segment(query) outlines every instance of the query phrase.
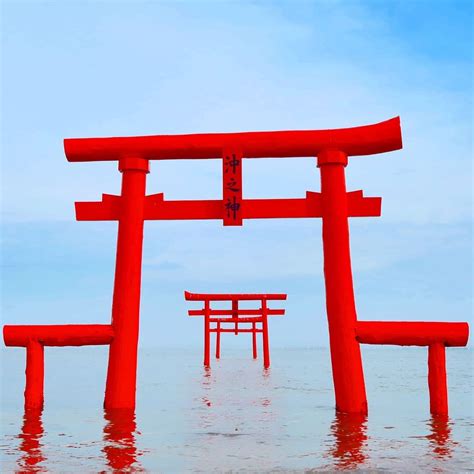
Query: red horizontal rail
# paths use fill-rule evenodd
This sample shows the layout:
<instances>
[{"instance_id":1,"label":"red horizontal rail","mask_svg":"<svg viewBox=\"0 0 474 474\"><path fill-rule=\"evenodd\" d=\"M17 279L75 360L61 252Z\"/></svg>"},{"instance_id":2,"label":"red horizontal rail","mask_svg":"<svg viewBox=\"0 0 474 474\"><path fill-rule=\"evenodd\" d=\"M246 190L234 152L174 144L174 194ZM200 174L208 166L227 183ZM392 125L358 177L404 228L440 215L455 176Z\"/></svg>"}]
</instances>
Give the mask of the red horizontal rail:
<instances>
[{"instance_id":1,"label":"red horizontal rail","mask_svg":"<svg viewBox=\"0 0 474 474\"><path fill-rule=\"evenodd\" d=\"M110 344L114 337L114 333L111 325L4 325L3 332L4 341L6 346L15 346L26 347L29 341L36 340L44 346L68 346L99 345Z\"/></svg>"},{"instance_id":2,"label":"red horizontal rail","mask_svg":"<svg viewBox=\"0 0 474 474\"><path fill-rule=\"evenodd\" d=\"M441 343L447 346L466 346L469 335L469 327L467 323L463 322L422 322L400 321L358 321L356 325L356 338L359 342L367 344L417 345L418 346L426 346L435 343Z\"/></svg>"},{"instance_id":3,"label":"red horizontal rail","mask_svg":"<svg viewBox=\"0 0 474 474\"><path fill-rule=\"evenodd\" d=\"M284 294L205 294L191 293L185 290L185 299L189 301L225 301L248 300L286 300L288 295Z\"/></svg>"},{"instance_id":4,"label":"red horizontal rail","mask_svg":"<svg viewBox=\"0 0 474 474\"><path fill-rule=\"evenodd\" d=\"M238 317L240 318L211 318L210 317L209 322L229 323L258 323L263 322L263 318L261 317L249 318L242 318Z\"/></svg>"},{"instance_id":5,"label":"red horizontal rail","mask_svg":"<svg viewBox=\"0 0 474 474\"><path fill-rule=\"evenodd\" d=\"M207 220L224 218L224 205L223 200L193 200L171 201L162 200L159 202L146 203L144 215L144 220ZM317 218L322 216L319 202L314 204L305 198L287 198L282 199L242 199L242 218L247 219L272 218ZM95 202L75 202L76 216L77 221L95 221L118 220L120 216L120 207L113 203L106 203L99 201Z\"/></svg>"},{"instance_id":6,"label":"red horizontal rail","mask_svg":"<svg viewBox=\"0 0 474 474\"><path fill-rule=\"evenodd\" d=\"M261 329L235 329L221 329L213 328L215 329L210 329L209 332L231 333L251 333L255 332L256 333L260 333L264 331Z\"/></svg>"},{"instance_id":7,"label":"red horizontal rail","mask_svg":"<svg viewBox=\"0 0 474 474\"><path fill-rule=\"evenodd\" d=\"M224 207L223 200L186 200L168 201L164 200L164 195L161 193L146 198L144 216L144 220L181 220L185 219L189 220L212 219L223 219L224 211Z\"/></svg>"},{"instance_id":8,"label":"red horizontal rail","mask_svg":"<svg viewBox=\"0 0 474 474\"><path fill-rule=\"evenodd\" d=\"M236 314L243 315L262 315L262 309L258 310L259 309L253 310L254 309L222 310L215 309L213 310L209 310L208 314L211 316L216 315L229 315L231 316ZM267 315L284 315L286 310L282 309L267 309L266 312ZM204 309L199 310L188 310L188 316L205 316L206 313ZM223 318L223 320L230 320L230 318ZM238 318L239 320L242 318Z\"/></svg>"},{"instance_id":9,"label":"red horizontal rail","mask_svg":"<svg viewBox=\"0 0 474 474\"><path fill-rule=\"evenodd\" d=\"M238 150L244 158L281 157L313 157L326 148L337 149L344 152L349 156L374 154L392 151L402 148L400 121L399 116L376 124L348 128L321 130L274 131L255 132L141 136L131 137L87 138L72 138L64 140L64 147L67 160L73 162L96 161L111 161L130 156L152 160L175 159L196 159L221 158L225 149Z\"/></svg>"},{"instance_id":10,"label":"red horizontal rail","mask_svg":"<svg viewBox=\"0 0 474 474\"><path fill-rule=\"evenodd\" d=\"M321 194L317 192L307 191L305 198L260 199L241 199L242 219L281 218L322 218ZM145 196L144 220L190 220L223 219L225 215L225 206L223 200L197 200L165 201L163 193ZM92 221L119 220L120 216L122 197L113 195L103 194L102 201L92 202L75 202L76 216L77 221ZM349 217L373 217L380 216L381 210L381 197L364 197L362 190L347 192Z\"/></svg>"}]
</instances>

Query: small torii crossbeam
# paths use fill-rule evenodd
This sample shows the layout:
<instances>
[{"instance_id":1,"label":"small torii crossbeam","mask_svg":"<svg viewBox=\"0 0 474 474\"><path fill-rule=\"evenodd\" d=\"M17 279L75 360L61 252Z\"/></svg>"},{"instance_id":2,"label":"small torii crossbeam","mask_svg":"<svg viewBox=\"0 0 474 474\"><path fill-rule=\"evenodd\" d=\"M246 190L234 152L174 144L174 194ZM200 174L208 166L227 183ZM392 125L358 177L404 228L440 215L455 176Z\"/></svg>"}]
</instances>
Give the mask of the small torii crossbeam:
<instances>
[{"instance_id":1,"label":"small torii crossbeam","mask_svg":"<svg viewBox=\"0 0 474 474\"><path fill-rule=\"evenodd\" d=\"M210 367L210 333L216 333L216 358L220 359L220 345L221 333L252 333L252 348L253 358L257 359L257 333L262 333L263 361L264 368L270 368L270 358L268 324L268 316L281 316L285 314L285 309L268 309L268 301L277 300L286 300L287 294L196 294L185 291L185 300L190 301L202 301L205 306L201 309L194 309L188 310L188 316L204 316L204 367ZM253 309L245 309L238 306L241 301L260 301L261 307ZM231 309L211 309L211 302L226 301L231 302ZM224 327L229 324L233 324L233 328ZM242 324L249 327L240 328Z\"/></svg>"}]
</instances>

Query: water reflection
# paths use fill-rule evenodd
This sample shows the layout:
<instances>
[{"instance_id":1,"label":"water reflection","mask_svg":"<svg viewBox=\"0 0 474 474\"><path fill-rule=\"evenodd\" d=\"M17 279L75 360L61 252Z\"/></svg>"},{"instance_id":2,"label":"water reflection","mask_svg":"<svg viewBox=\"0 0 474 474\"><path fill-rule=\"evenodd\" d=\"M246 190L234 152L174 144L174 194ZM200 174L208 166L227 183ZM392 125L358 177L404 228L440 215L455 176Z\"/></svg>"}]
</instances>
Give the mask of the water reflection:
<instances>
[{"instance_id":1,"label":"water reflection","mask_svg":"<svg viewBox=\"0 0 474 474\"><path fill-rule=\"evenodd\" d=\"M448 415L432 415L431 419L427 423L431 433L427 436L432 450L436 457L441 458L452 458L452 449L455 444L451 439L451 424Z\"/></svg>"},{"instance_id":2,"label":"water reflection","mask_svg":"<svg viewBox=\"0 0 474 474\"><path fill-rule=\"evenodd\" d=\"M18 461L18 465L21 470L20 472L45 472L45 468L39 465L47 459L43 454L41 449L42 447L41 439L44 432L42 421L42 409L26 409L24 413L22 429L18 437L22 440L19 447L22 454Z\"/></svg>"},{"instance_id":3,"label":"water reflection","mask_svg":"<svg viewBox=\"0 0 474 474\"><path fill-rule=\"evenodd\" d=\"M279 431L276 424L277 418L272 398L272 382L269 371L253 370L257 367L249 367L246 361L238 361L231 365L217 364L211 369L203 370L190 393L196 395L192 397L192 407L188 421L189 432L193 434L188 437L185 447L194 453L189 470L195 472L234 472L238 466L253 466L252 473L258 465L258 472L266 472L274 468L282 451L281 446L277 440Z\"/></svg>"},{"instance_id":4,"label":"water reflection","mask_svg":"<svg viewBox=\"0 0 474 474\"><path fill-rule=\"evenodd\" d=\"M367 415L336 413L336 417L331 425L331 434L334 439L333 444L329 450L329 454L334 460L337 468L346 469L353 469L364 463L369 458L366 453L367 443Z\"/></svg>"},{"instance_id":5,"label":"water reflection","mask_svg":"<svg viewBox=\"0 0 474 474\"><path fill-rule=\"evenodd\" d=\"M122 472L135 472L143 470L137 459L142 453L137 450L135 443L135 435L138 433L136 423L134 410L124 409L109 409L104 411L104 417L107 422L104 428L104 438L105 445L102 450L106 457L106 461L108 465L113 471Z\"/></svg>"}]
</instances>

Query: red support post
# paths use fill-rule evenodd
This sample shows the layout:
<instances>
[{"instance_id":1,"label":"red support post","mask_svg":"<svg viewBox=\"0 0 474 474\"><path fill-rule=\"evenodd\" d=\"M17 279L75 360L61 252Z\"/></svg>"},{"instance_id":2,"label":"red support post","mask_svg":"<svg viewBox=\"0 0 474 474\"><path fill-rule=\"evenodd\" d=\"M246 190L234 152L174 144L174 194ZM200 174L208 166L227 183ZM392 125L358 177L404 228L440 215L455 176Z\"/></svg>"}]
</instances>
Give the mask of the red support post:
<instances>
[{"instance_id":1,"label":"red support post","mask_svg":"<svg viewBox=\"0 0 474 474\"><path fill-rule=\"evenodd\" d=\"M257 328L255 323L252 323L252 354L254 359L258 358L257 357Z\"/></svg>"},{"instance_id":2,"label":"red support post","mask_svg":"<svg viewBox=\"0 0 474 474\"><path fill-rule=\"evenodd\" d=\"M25 372L26 376L26 382L24 395L25 399L25 409L42 409L44 402L44 348L42 344L36 340L32 339L26 344L26 368Z\"/></svg>"},{"instance_id":3,"label":"red support post","mask_svg":"<svg viewBox=\"0 0 474 474\"><path fill-rule=\"evenodd\" d=\"M204 365L206 368L210 367L210 320L209 322L210 314L210 304L209 300L205 300L204 323Z\"/></svg>"},{"instance_id":4,"label":"red support post","mask_svg":"<svg viewBox=\"0 0 474 474\"><path fill-rule=\"evenodd\" d=\"M270 366L269 341L268 328L267 302L266 299L262 299L262 328L263 350L263 355L264 369L268 369Z\"/></svg>"},{"instance_id":5,"label":"red support post","mask_svg":"<svg viewBox=\"0 0 474 474\"><path fill-rule=\"evenodd\" d=\"M217 322L216 335L216 359L219 359L220 357L220 341L221 333L220 322Z\"/></svg>"},{"instance_id":6,"label":"red support post","mask_svg":"<svg viewBox=\"0 0 474 474\"><path fill-rule=\"evenodd\" d=\"M336 150L325 150L318 154L318 165L321 175L322 221L322 228L326 293L326 303L330 341L332 368L337 412L367 414L367 403L360 348L355 338L356 313L350 255L348 216L348 203L345 180L345 167L347 163L347 156L344 152Z\"/></svg>"},{"instance_id":7,"label":"red support post","mask_svg":"<svg viewBox=\"0 0 474 474\"><path fill-rule=\"evenodd\" d=\"M127 157L119 159L119 169L122 173L121 205L118 229L116 264L114 289L112 311L112 324L115 335L110 347L104 407L108 409L121 408L135 408L137 360L137 352L139 332L139 318L142 254L146 175L149 171L148 160L134 157Z\"/></svg>"},{"instance_id":8,"label":"red support post","mask_svg":"<svg viewBox=\"0 0 474 474\"><path fill-rule=\"evenodd\" d=\"M430 397L430 411L432 415L448 415L448 403L447 380L446 369L445 348L444 344L437 342L428 346L428 381Z\"/></svg>"},{"instance_id":9,"label":"red support post","mask_svg":"<svg viewBox=\"0 0 474 474\"><path fill-rule=\"evenodd\" d=\"M239 315L238 308L238 300L233 300L232 303L232 318L234 318L238 319ZM234 328L235 330L234 334L237 335L238 333L238 321L236 321L235 324Z\"/></svg>"},{"instance_id":10,"label":"red support post","mask_svg":"<svg viewBox=\"0 0 474 474\"><path fill-rule=\"evenodd\" d=\"M256 323L252 323L252 341L253 355L253 359L257 359L257 347L256 328Z\"/></svg>"}]
</instances>

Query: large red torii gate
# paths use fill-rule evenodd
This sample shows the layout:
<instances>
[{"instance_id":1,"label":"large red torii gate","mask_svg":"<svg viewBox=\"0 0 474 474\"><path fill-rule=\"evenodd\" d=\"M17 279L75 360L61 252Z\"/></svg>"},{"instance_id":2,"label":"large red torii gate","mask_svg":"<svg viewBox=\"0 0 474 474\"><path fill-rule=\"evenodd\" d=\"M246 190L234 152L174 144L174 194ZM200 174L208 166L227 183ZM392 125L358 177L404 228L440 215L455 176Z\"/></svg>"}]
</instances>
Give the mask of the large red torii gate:
<instances>
[{"instance_id":1,"label":"large red torii gate","mask_svg":"<svg viewBox=\"0 0 474 474\"><path fill-rule=\"evenodd\" d=\"M336 403L337 410L349 413L367 413L367 403L359 343L429 345L429 381L433 413L447 413L447 397L444 356L445 346L467 344L468 330L466 323L357 322L350 256L348 217L380 216L381 198L364 198L362 191L346 192L345 171L349 156L376 154L397 150L402 147L399 117L373 125L333 130L230 133L104 138L87 138L65 139L64 144L67 159L72 162L99 161L117 161L122 177L121 196L103 194L101 202L76 202L76 216L78 220L117 220L119 224L111 325L31 326L4 326L4 338L7 345L27 347L26 406L42 406L43 360L43 346L50 345L110 344L109 360L104 404L106 408L134 408L135 404L143 230L144 220L199 219L222 219L224 225L242 225L243 219L322 217L322 225L326 302ZM243 158L316 157L321 176L321 192L306 192L306 197L290 199L244 199L242 191L242 170ZM221 159L223 172L223 199L213 200L166 201L162 193L147 196L145 192L149 161L167 159Z\"/></svg>"},{"instance_id":2,"label":"large red torii gate","mask_svg":"<svg viewBox=\"0 0 474 474\"><path fill-rule=\"evenodd\" d=\"M372 154L393 151L402 147L399 117L375 125L334 130L231 133L135 137L66 139L64 143L67 160L73 162L96 161L117 161L122 175L122 191L120 196L103 195L102 201L97 203L76 203L77 220L119 220L115 280L112 313L112 323L115 335L110 347L105 399L105 407L133 407L135 402L143 229L144 219L222 219L225 225L241 225L243 219L258 218L323 217L323 243L329 329L337 409L348 412L367 412L367 404L359 343L353 338L356 316L350 259L348 216L380 216L381 198L364 198L361 191L346 193L344 169L348 162L348 156ZM298 199L242 199L242 159L247 158L284 157L316 157L321 174L321 193L307 192L306 197ZM149 171L149 160L172 159L210 159L221 159L223 171L223 200L165 201L163 194L145 195L146 175Z\"/></svg>"}]
</instances>

